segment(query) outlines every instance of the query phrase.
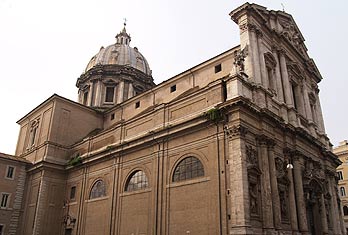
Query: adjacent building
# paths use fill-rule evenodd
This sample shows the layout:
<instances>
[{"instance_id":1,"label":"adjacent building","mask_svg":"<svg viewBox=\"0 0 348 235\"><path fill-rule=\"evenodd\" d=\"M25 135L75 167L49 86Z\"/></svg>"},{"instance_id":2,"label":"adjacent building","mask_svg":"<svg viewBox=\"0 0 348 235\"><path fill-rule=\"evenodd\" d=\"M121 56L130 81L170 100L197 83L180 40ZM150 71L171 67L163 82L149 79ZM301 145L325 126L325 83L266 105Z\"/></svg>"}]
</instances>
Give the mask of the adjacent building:
<instances>
[{"instance_id":1,"label":"adjacent building","mask_svg":"<svg viewBox=\"0 0 348 235\"><path fill-rule=\"evenodd\" d=\"M23 158L10 155L2 153L0 153L0 235L9 234L17 234L18 228L20 226L19 222L22 218L22 214L24 206L23 203L24 191L25 193L26 170L30 163Z\"/></svg>"},{"instance_id":2,"label":"adjacent building","mask_svg":"<svg viewBox=\"0 0 348 235\"><path fill-rule=\"evenodd\" d=\"M336 168L341 162L331 151L331 145L326 134L320 105L318 83L323 79L312 58L308 56L304 38L291 15L281 11L273 11L259 5L246 3L230 13L231 18L239 27L240 44L157 85L154 84L149 64L139 50L130 46L131 38L124 27L111 45L101 49L89 62L84 72L77 80L78 103L54 94L18 121L20 127L16 155L32 164L27 168L25 199L17 234L63 234L86 235L120 234L124 235L173 234L345 234L337 193Z\"/></svg>"},{"instance_id":3,"label":"adjacent building","mask_svg":"<svg viewBox=\"0 0 348 235\"><path fill-rule=\"evenodd\" d=\"M343 216L345 229L348 233L348 179L348 144L347 140L343 140L345 141L340 142L338 146L333 149L333 151L338 157L342 163L341 165L337 167L338 187L339 196L341 201L341 205Z\"/></svg>"}]
</instances>

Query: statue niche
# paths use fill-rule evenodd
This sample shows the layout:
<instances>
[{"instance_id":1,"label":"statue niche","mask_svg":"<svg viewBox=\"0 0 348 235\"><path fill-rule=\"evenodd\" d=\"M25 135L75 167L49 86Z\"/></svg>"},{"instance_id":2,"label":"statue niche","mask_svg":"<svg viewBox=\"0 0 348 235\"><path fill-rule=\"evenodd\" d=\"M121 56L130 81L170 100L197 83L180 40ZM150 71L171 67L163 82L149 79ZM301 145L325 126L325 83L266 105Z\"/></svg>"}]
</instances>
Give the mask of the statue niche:
<instances>
[{"instance_id":1,"label":"statue niche","mask_svg":"<svg viewBox=\"0 0 348 235\"><path fill-rule=\"evenodd\" d=\"M259 219L260 217L261 205L261 197L260 178L261 172L259 168L258 154L257 150L252 147L252 146L247 145L246 148L247 165L248 173L249 187L250 209L250 214L251 218L255 218Z\"/></svg>"},{"instance_id":2,"label":"statue niche","mask_svg":"<svg viewBox=\"0 0 348 235\"><path fill-rule=\"evenodd\" d=\"M287 165L285 161L279 157L278 156L275 160L276 171L277 173L278 190L280 202L281 216L282 223L283 222L289 222L289 186L290 182L287 176L286 165Z\"/></svg>"}]
</instances>

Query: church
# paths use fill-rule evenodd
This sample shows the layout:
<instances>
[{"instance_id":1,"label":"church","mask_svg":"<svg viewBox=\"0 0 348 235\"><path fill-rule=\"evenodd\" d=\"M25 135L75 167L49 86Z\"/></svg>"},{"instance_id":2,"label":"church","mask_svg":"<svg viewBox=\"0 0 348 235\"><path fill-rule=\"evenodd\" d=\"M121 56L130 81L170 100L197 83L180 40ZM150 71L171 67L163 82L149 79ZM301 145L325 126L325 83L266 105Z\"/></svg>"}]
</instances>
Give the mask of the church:
<instances>
[{"instance_id":1,"label":"church","mask_svg":"<svg viewBox=\"0 0 348 235\"><path fill-rule=\"evenodd\" d=\"M342 162L332 153L332 147L325 131L319 96L318 83L323 79L313 59L308 56L304 38L291 15L282 11L269 10L260 5L247 3L230 12L230 18L239 26L240 44L157 85L154 82L149 63L136 47L131 47L131 38L125 27L116 35L116 39L110 46L104 47L90 59L82 75L77 80L78 102L54 94L19 120L20 129L15 156L0 157L0 161L20 159L22 165L9 165L5 170L14 180L21 171L21 185L13 194L7 192L6 203L1 202L1 209L11 209L11 200L16 201L10 225L1 225L2 234L45 235L162 235L189 234L193 235L240 234L345 234L337 189L336 167Z\"/></svg>"}]
</instances>

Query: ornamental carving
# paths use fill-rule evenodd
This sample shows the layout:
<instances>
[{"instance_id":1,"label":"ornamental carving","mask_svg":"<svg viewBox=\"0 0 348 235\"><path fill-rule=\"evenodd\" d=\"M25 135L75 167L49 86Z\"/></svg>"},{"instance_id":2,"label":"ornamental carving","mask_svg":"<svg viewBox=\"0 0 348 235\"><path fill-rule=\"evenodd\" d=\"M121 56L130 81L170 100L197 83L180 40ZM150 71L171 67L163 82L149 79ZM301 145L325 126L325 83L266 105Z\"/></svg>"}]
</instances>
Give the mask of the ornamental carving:
<instances>
[{"instance_id":1,"label":"ornamental carving","mask_svg":"<svg viewBox=\"0 0 348 235\"><path fill-rule=\"evenodd\" d=\"M287 187L280 187L278 188L279 192L280 205L281 217L282 221L288 221L289 219L289 207L288 200L289 202L288 196L288 192L286 188Z\"/></svg>"},{"instance_id":2,"label":"ornamental carving","mask_svg":"<svg viewBox=\"0 0 348 235\"><path fill-rule=\"evenodd\" d=\"M248 169L253 168L257 168L259 167L258 156L257 150L252 147L247 145L246 148L247 167Z\"/></svg>"},{"instance_id":3,"label":"ornamental carving","mask_svg":"<svg viewBox=\"0 0 348 235\"><path fill-rule=\"evenodd\" d=\"M248 57L248 47L247 45L244 49L240 50L234 52L234 61L233 63L235 67L235 69L237 73L241 73L244 72L245 68L244 62L246 57L247 55Z\"/></svg>"},{"instance_id":4,"label":"ornamental carving","mask_svg":"<svg viewBox=\"0 0 348 235\"><path fill-rule=\"evenodd\" d=\"M312 159L308 158L305 163L305 166L303 176L303 181L304 185L309 185L310 182L314 179L319 182L321 182L325 181L325 173L320 163L320 162L313 161Z\"/></svg>"},{"instance_id":5,"label":"ornamental carving","mask_svg":"<svg viewBox=\"0 0 348 235\"><path fill-rule=\"evenodd\" d=\"M260 199L261 201L260 193L259 176L255 175L249 175L249 199L250 205L249 203L250 209L250 216L256 218L254 217L258 218L260 215L260 205L261 207Z\"/></svg>"},{"instance_id":6,"label":"ornamental carving","mask_svg":"<svg viewBox=\"0 0 348 235\"><path fill-rule=\"evenodd\" d=\"M247 135L248 130L247 128L241 125L234 125L231 127L225 126L225 132L229 137L233 137L238 136L245 137L246 133Z\"/></svg>"},{"instance_id":7,"label":"ornamental carving","mask_svg":"<svg viewBox=\"0 0 348 235\"><path fill-rule=\"evenodd\" d=\"M254 24L246 23L244 24L243 24L239 26L240 30L240 34L244 33L244 32L249 30L251 31L255 31L256 33L257 29L257 28Z\"/></svg>"},{"instance_id":8,"label":"ornamental carving","mask_svg":"<svg viewBox=\"0 0 348 235\"><path fill-rule=\"evenodd\" d=\"M305 51L303 45L303 39L302 39L300 34L295 25L291 22L289 22L281 21L280 23L283 29L281 33L281 35L285 37L300 53L305 54Z\"/></svg>"},{"instance_id":9,"label":"ornamental carving","mask_svg":"<svg viewBox=\"0 0 348 235\"><path fill-rule=\"evenodd\" d=\"M285 176L286 174L286 166L285 162L280 158L278 156L275 160L276 173L277 177L277 178L281 178Z\"/></svg>"}]
</instances>

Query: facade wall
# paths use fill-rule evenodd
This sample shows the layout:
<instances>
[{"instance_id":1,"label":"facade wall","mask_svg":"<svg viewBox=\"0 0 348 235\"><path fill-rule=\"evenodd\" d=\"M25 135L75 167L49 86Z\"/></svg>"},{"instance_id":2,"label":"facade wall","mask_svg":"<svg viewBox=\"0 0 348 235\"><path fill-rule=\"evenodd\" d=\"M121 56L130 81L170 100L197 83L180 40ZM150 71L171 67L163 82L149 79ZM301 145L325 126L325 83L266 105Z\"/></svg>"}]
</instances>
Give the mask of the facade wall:
<instances>
[{"instance_id":1,"label":"facade wall","mask_svg":"<svg viewBox=\"0 0 348 235\"><path fill-rule=\"evenodd\" d=\"M80 167L70 170L65 198L69 198L71 187L76 186L77 195L75 199L70 201L68 214L78 220L71 234L108 234L111 230L118 234L151 234L155 233L170 234L190 233L209 234L218 234L220 221L219 208L219 187L217 171L218 155L223 153L223 149L218 153L216 138L214 134L216 130L215 124L207 128L203 126L199 127L195 133L179 135L159 144L153 142L148 146L143 146L136 150L122 152L122 157L117 154L106 156L109 160ZM195 156L201 161L204 167L204 177L181 182L172 182L174 168L181 160L189 156ZM125 191L127 179L136 170L143 170L149 179L149 187L143 190L129 192ZM92 186L100 178L106 183L106 196L96 199L89 199ZM183 142L183 138L190 140Z\"/></svg>"},{"instance_id":2,"label":"facade wall","mask_svg":"<svg viewBox=\"0 0 348 235\"><path fill-rule=\"evenodd\" d=\"M25 185L26 181L26 167L28 163L19 159L19 160L12 156L7 155L0 153L0 173L1 171L0 180L0 225L3 226L3 230L2 230L4 234L19 234L19 222L22 218L23 201ZM13 168L13 171L11 170L8 168ZM12 171L12 174L8 171Z\"/></svg>"},{"instance_id":3,"label":"facade wall","mask_svg":"<svg viewBox=\"0 0 348 235\"><path fill-rule=\"evenodd\" d=\"M348 178L348 145L346 140L340 142L339 146L335 147L333 151L338 157L341 161L342 163L341 165L337 167L338 181L337 192L341 202L340 208L342 213L345 230L348 231Z\"/></svg>"},{"instance_id":4,"label":"facade wall","mask_svg":"<svg viewBox=\"0 0 348 235\"><path fill-rule=\"evenodd\" d=\"M231 12L230 16L239 25L241 45L190 69L137 96L133 97L106 111L97 111L55 95L50 98L19 121L21 129L16 153L35 164L28 171L22 234L143 234L344 234L337 194L335 171L340 162L330 150L329 140L325 133L318 94L318 83L322 79L313 61L307 54L303 38L291 16L283 12L268 11L264 7L248 3ZM30 138L34 127L38 128L34 140Z\"/></svg>"}]
</instances>

